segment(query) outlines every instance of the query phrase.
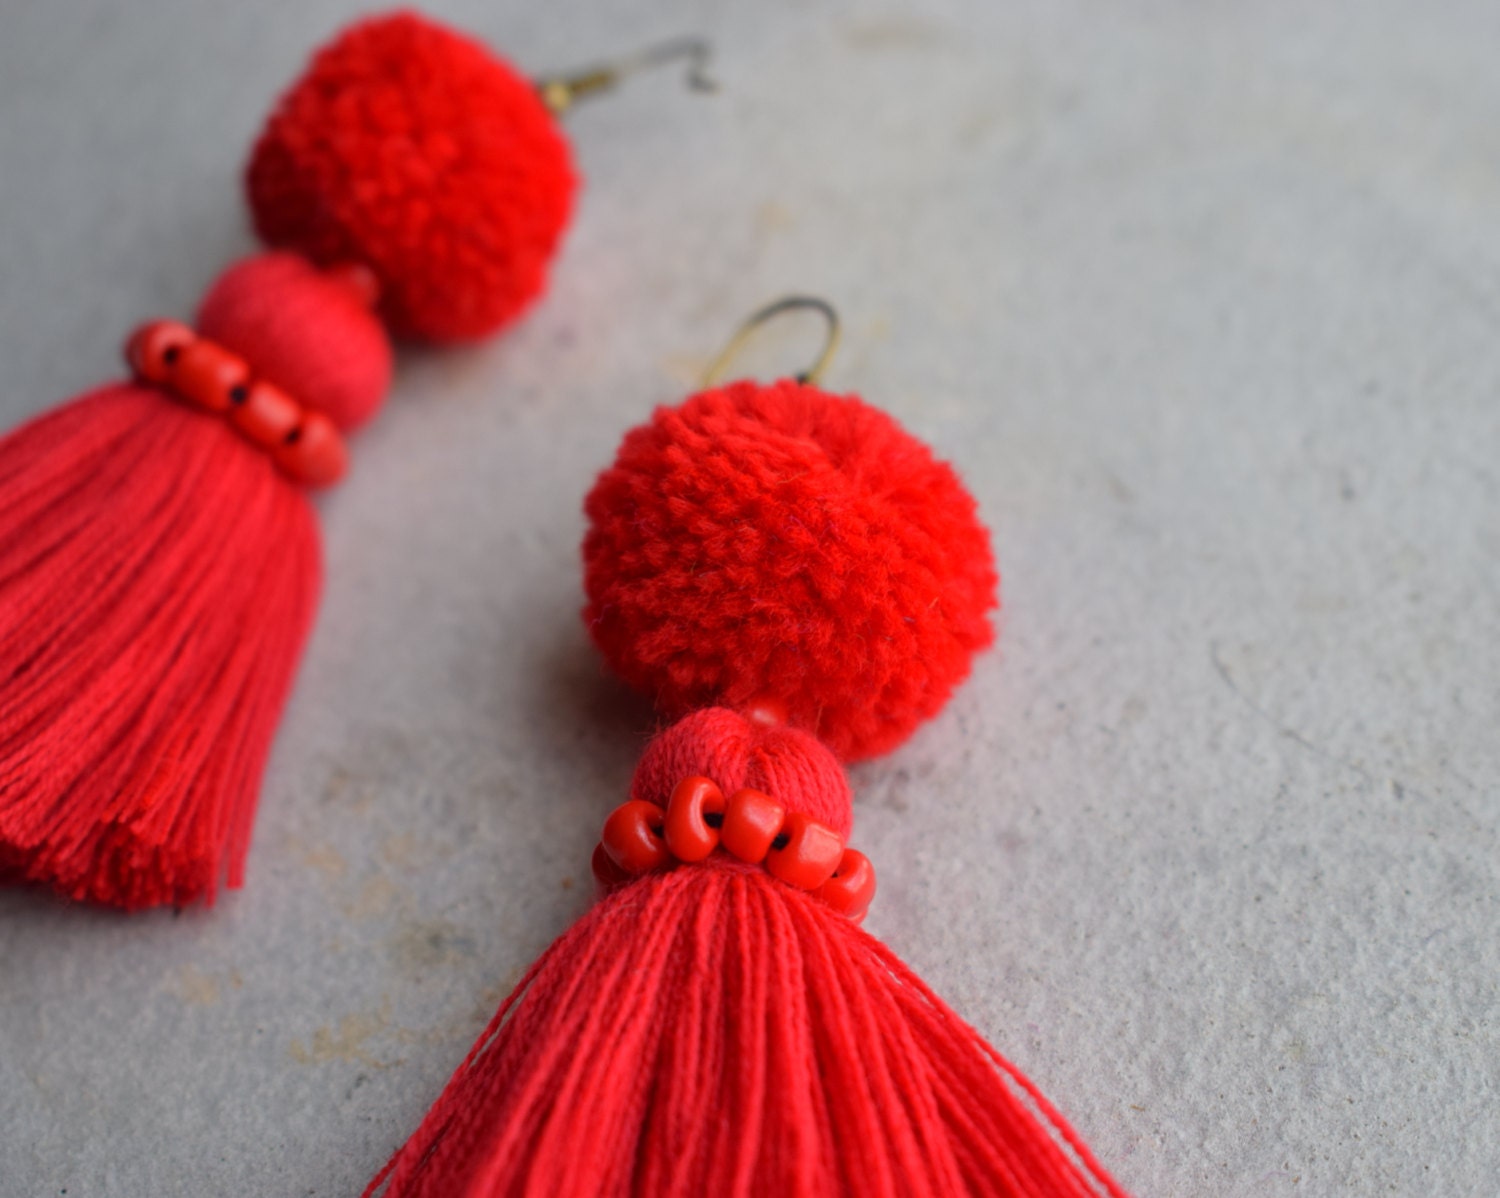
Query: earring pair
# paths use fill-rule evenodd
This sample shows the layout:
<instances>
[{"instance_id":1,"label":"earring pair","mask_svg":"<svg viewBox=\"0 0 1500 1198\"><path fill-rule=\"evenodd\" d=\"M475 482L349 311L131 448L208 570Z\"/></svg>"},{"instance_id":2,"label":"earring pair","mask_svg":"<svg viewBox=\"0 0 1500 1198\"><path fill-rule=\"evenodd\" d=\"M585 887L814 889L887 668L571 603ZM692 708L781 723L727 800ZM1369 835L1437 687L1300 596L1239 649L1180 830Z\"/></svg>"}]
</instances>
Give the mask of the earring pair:
<instances>
[{"instance_id":1,"label":"earring pair","mask_svg":"<svg viewBox=\"0 0 1500 1198\"><path fill-rule=\"evenodd\" d=\"M1041 1093L859 924L875 893L874 865L850 843L854 813L845 763L889 752L942 707L991 638L998 581L987 533L958 475L882 411L815 385L838 333L829 307L830 339L817 365L799 379L718 383L742 337L735 338L701 391L631 431L586 498L585 621L605 660L671 721L648 745L624 799L603 822L594 862L601 900L542 956L506 1001L418 1130L366 1193L474 1198L504 1195L997 1195L1071 1198L1120 1192ZM444 343L492 334L536 297L570 211L576 179L554 113L618 75L599 71L537 89L478 43L409 13L356 24L319 53L273 112L246 171L255 227L273 251L230 267L211 288L192 326L153 321L129 340L132 382L101 387L0 441L0 872L81 898L133 908L211 898L222 876L239 884L262 765L316 605L321 551L307 488L336 481L347 464L343 437L375 413L391 380L391 335ZM756 314L741 335L809 300L791 299ZM702 55L679 47L634 64Z\"/></svg>"}]
</instances>

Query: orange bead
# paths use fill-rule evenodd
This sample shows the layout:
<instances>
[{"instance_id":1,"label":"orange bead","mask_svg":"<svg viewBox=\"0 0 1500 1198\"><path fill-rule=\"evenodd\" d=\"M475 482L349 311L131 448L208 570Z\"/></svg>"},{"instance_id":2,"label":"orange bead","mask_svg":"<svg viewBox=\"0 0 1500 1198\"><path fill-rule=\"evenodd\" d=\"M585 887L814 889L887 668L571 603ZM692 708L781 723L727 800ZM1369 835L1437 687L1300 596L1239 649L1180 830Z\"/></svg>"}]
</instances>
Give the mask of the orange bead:
<instances>
[{"instance_id":1,"label":"orange bead","mask_svg":"<svg viewBox=\"0 0 1500 1198\"><path fill-rule=\"evenodd\" d=\"M817 890L836 872L844 851L843 842L836 832L801 812L793 812L786 817L784 829L766 857L766 868L774 877L802 889Z\"/></svg>"},{"instance_id":2,"label":"orange bead","mask_svg":"<svg viewBox=\"0 0 1500 1198\"><path fill-rule=\"evenodd\" d=\"M815 894L837 912L858 923L863 920L876 891L876 878L873 866L865 855L856 850L846 848L834 874L816 890Z\"/></svg>"},{"instance_id":3,"label":"orange bead","mask_svg":"<svg viewBox=\"0 0 1500 1198\"><path fill-rule=\"evenodd\" d=\"M720 831L720 841L724 848L739 859L754 864L763 862L780 832L786 819L785 809L770 796L752 789L741 789L729 799Z\"/></svg>"},{"instance_id":4,"label":"orange bead","mask_svg":"<svg viewBox=\"0 0 1500 1198\"><path fill-rule=\"evenodd\" d=\"M284 443L288 435L300 425L304 412L298 403L278 387L265 380L255 380L241 391L231 396L231 405L228 415L230 421L249 441L262 448L273 448Z\"/></svg>"},{"instance_id":5,"label":"orange bead","mask_svg":"<svg viewBox=\"0 0 1500 1198\"><path fill-rule=\"evenodd\" d=\"M285 435L281 444L270 449L274 461L287 474L298 482L312 486L327 485L340 479L347 470L347 452L339 430L328 417L317 411L304 410L299 424Z\"/></svg>"},{"instance_id":6,"label":"orange bead","mask_svg":"<svg viewBox=\"0 0 1500 1198\"><path fill-rule=\"evenodd\" d=\"M601 836L601 844L608 857L627 874L633 875L661 868L670 862L671 857L662 833L665 815L661 808L649 802L633 799L615 809L606 821Z\"/></svg>"},{"instance_id":7,"label":"orange bead","mask_svg":"<svg viewBox=\"0 0 1500 1198\"><path fill-rule=\"evenodd\" d=\"M126 362L140 378L153 383L164 383L170 378L172 367L176 362L183 348L193 343L197 338L192 329L178 322L159 320L140 326L128 339L125 346Z\"/></svg>"},{"instance_id":8,"label":"orange bead","mask_svg":"<svg viewBox=\"0 0 1500 1198\"><path fill-rule=\"evenodd\" d=\"M248 384L250 372L244 360L208 340L199 339L182 347L170 367L169 385L175 394L208 411L223 412L232 406L234 394L238 394Z\"/></svg>"},{"instance_id":9,"label":"orange bead","mask_svg":"<svg viewBox=\"0 0 1500 1198\"><path fill-rule=\"evenodd\" d=\"M706 859L718 847L723 819L727 804L721 789L707 777L696 776L683 779L674 789L668 803L664 830L665 840L674 857L683 862L697 862Z\"/></svg>"}]
</instances>

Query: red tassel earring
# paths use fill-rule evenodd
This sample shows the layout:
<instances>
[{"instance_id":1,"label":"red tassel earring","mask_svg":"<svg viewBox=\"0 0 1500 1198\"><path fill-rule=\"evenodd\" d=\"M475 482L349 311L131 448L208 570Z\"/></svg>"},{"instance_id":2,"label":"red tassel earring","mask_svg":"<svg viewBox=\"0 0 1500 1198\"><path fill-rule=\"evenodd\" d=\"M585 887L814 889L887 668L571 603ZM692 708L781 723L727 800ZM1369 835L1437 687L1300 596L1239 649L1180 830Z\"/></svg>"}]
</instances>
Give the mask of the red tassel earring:
<instances>
[{"instance_id":1,"label":"red tassel earring","mask_svg":"<svg viewBox=\"0 0 1500 1198\"><path fill-rule=\"evenodd\" d=\"M506 1001L418 1130L365 1192L391 1198L489 1198L525 1194L603 1198L676 1195L1047 1196L1123 1195L1041 1093L859 924L875 890L874 866L848 843L853 819L841 762L889 751L941 707L990 639L997 580L987 533L956 473L878 409L816 388L817 368L798 380L713 386L633 429L585 502L590 525L583 548L589 631L612 667L679 719L648 746L626 802L607 817L593 865L602 895L594 909L549 948ZM747 329L789 306L828 306L796 298L758 313Z\"/></svg>"},{"instance_id":2,"label":"red tassel earring","mask_svg":"<svg viewBox=\"0 0 1500 1198\"><path fill-rule=\"evenodd\" d=\"M476 42L412 13L356 23L319 52L270 117L247 166L247 189L257 231L274 251L232 266L211 288L192 327L160 321L142 327L126 346L132 381L106 385L0 439L0 877L49 886L69 897L134 908L212 898L218 883L240 884L263 763L316 607L321 563L316 521L305 490L336 481L345 469L344 436L375 413L391 381L388 333L443 343L493 334L537 297L570 214L576 183L568 146L554 118L576 96L611 84L623 71L671 57L703 58L698 42L679 43L619 65L536 86Z\"/></svg>"}]
</instances>

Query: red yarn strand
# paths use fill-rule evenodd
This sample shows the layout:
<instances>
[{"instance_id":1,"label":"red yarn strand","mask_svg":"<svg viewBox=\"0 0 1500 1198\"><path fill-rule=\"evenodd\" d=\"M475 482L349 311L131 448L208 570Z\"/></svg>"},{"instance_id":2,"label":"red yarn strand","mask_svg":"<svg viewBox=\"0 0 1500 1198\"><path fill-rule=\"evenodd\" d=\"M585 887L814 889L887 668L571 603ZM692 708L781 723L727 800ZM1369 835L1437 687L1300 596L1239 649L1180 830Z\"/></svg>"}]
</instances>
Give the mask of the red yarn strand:
<instances>
[{"instance_id":1,"label":"red yarn strand","mask_svg":"<svg viewBox=\"0 0 1500 1198\"><path fill-rule=\"evenodd\" d=\"M214 282L200 318L244 364L233 375L189 374L187 400L145 383L109 385L42 416L0 440L0 877L50 886L63 895L131 909L212 899L220 884L241 884L260 779L320 589L321 555L314 512L274 442L251 440L229 420L234 381L252 373L245 404L266 393L254 380L279 384L306 430L357 424L377 410L389 381L392 353L380 325L347 284L288 254L268 254L235 263Z\"/></svg>"},{"instance_id":2,"label":"red yarn strand","mask_svg":"<svg viewBox=\"0 0 1500 1198\"><path fill-rule=\"evenodd\" d=\"M716 860L646 877L612 894L553 944L506 1002L417 1132L365 1192L387 1198L472 1198L530 1193L565 1196L796 1195L946 1196L962 1192L1030 1198L1124 1197L1048 1103L882 945L813 899L754 869Z\"/></svg>"},{"instance_id":3,"label":"red yarn strand","mask_svg":"<svg viewBox=\"0 0 1500 1198\"><path fill-rule=\"evenodd\" d=\"M114 385L52 412L0 441L0 486L10 502L0 506L0 867L8 876L51 886L65 895L132 908L210 898L222 879L239 884L261 769L315 606L320 570L316 525L305 497L226 427L147 388Z\"/></svg>"}]
</instances>

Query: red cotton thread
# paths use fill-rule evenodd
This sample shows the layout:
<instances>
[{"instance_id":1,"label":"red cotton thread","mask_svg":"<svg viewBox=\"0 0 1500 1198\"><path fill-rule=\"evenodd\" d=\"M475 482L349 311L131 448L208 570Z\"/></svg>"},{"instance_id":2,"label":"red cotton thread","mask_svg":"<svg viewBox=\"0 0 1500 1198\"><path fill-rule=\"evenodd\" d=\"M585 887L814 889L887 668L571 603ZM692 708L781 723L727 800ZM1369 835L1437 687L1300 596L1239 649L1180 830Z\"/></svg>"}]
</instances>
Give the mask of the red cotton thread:
<instances>
[{"instance_id":1,"label":"red cotton thread","mask_svg":"<svg viewBox=\"0 0 1500 1198\"><path fill-rule=\"evenodd\" d=\"M316 519L303 491L264 449L249 442L228 420L229 399L217 410L178 399L145 381L107 386L34 420L0 442L0 876L47 885L64 895L131 909L211 898L221 880L239 886L262 767L321 589L321 556ZM339 417L377 405L389 377L389 351L376 321L339 286L306 266L249 261L228 270L213 290L220 313L210 324L225 342L254 349L268 313L299 311L307 332L252 367L297 385L308 406L328 403ZM343 342L347 352L307 363L324 342ZM202 385L231 384L242 375L202 376Z\"/></svg>"},{"instance_id":2,"label":"red cotton thread","mask_svg":"<svg viewBox=\"0 0 1500 1198\"><path fill-rule=\"evenodd\" d=\"M686 713L649 743L624 803L608 819L593 864L602 892L595 907L550 947L509 996L415 1133L370 1184L365 1198L483 1198L537 1193L566 1198L655 1198L698 1195L891 1198L1124 1198L1122 1192L1044 1096L858 923L874 891L873 865L845 845L852 824L851 790L839 761L897 743L943 702L989 634L995 575L973 502L951 471L879 412L798 384L740 384L694 398L627 435L617 461L590 494L584 555L591 630L610 663L673 710L697 701L724 704Z\"/></svg>"},{"instance_id":3,"label":"red cotton thread","mask_svg":"<svg viewBox=\"0 0 1500 1198\"><path fill-rule=\"evenodd\" d=\"M473 1198L538 1192L565 1198L621 1198L700 1194L944 1198L965 1194L1033 1198L1081 1198L1123 1194L1044 1097L887 949L823 900L756 867L718 853L702 863L634 877L615 888L547 950L502 1006L417 1131L366 1191L367 1198ZM839 768L829 751L808 738L797 743L807 756L790 775L819 778ZM704 761L740 758L742 739L717 743L711 735L692 737ZM805 813L799 793L780 794L795 814ZM735 713L720 712L713 725L726 730Z\"/></svg>"}]
</instances>

